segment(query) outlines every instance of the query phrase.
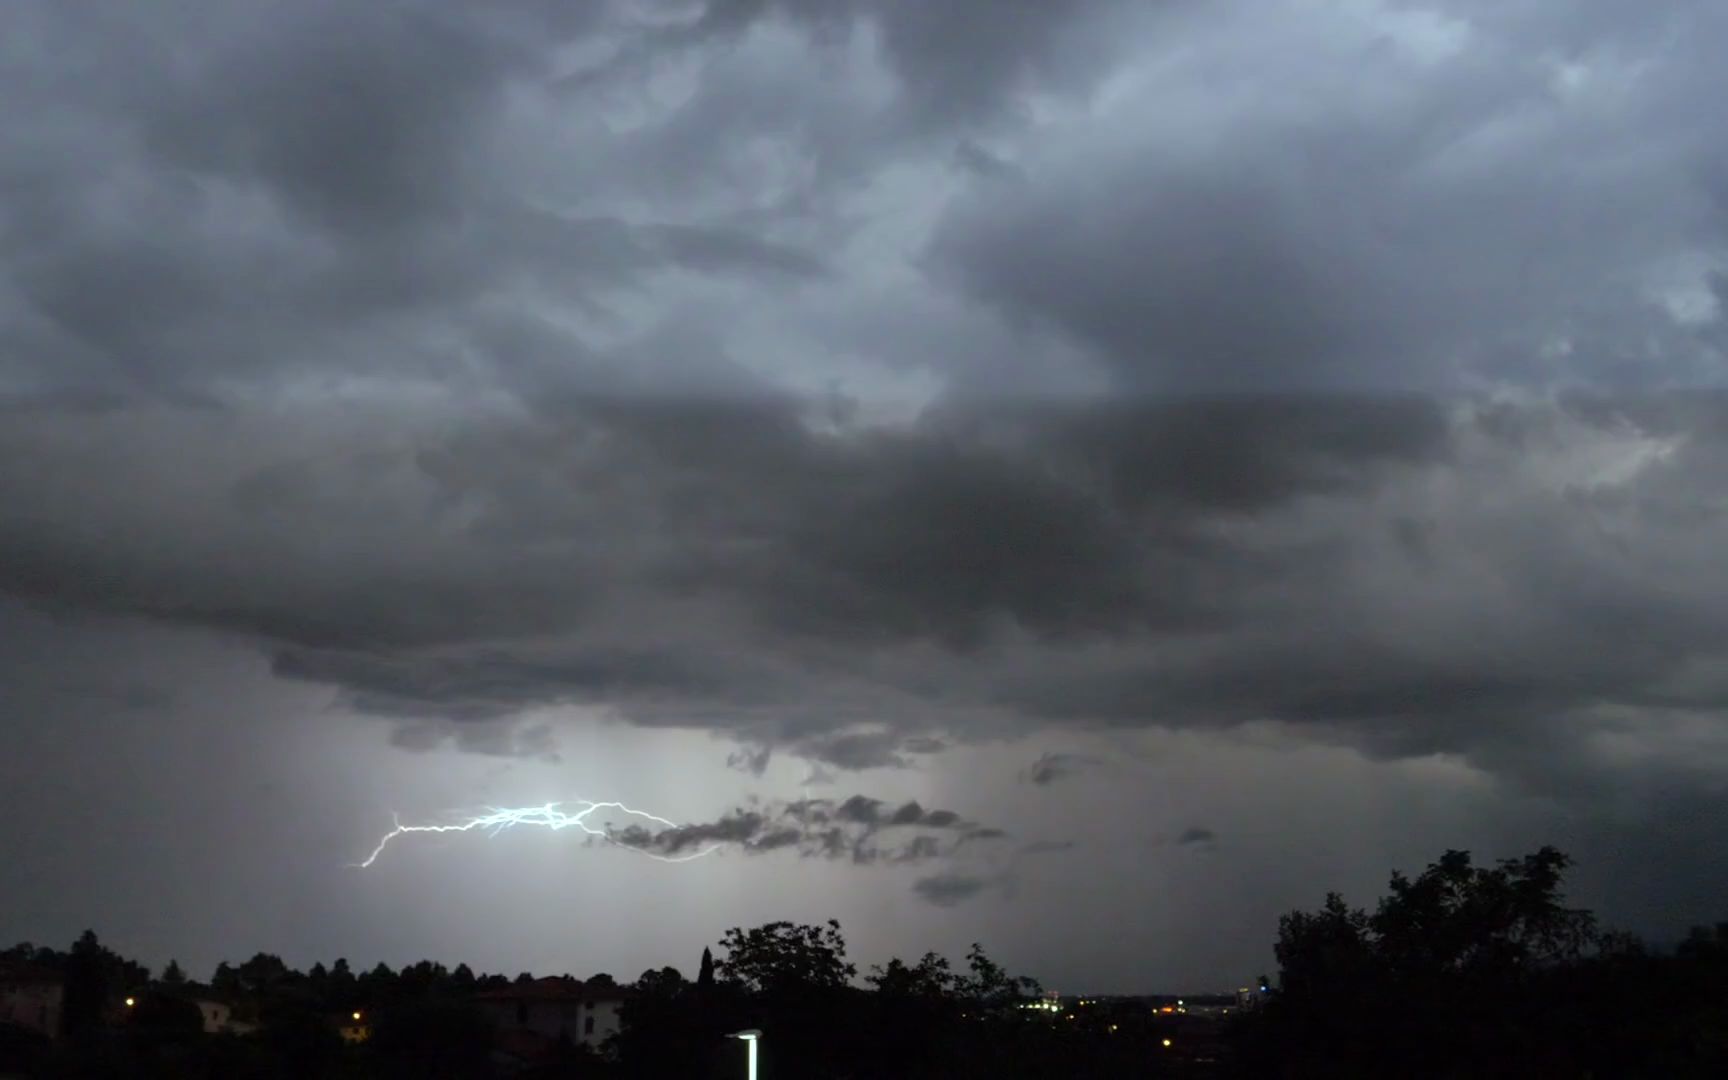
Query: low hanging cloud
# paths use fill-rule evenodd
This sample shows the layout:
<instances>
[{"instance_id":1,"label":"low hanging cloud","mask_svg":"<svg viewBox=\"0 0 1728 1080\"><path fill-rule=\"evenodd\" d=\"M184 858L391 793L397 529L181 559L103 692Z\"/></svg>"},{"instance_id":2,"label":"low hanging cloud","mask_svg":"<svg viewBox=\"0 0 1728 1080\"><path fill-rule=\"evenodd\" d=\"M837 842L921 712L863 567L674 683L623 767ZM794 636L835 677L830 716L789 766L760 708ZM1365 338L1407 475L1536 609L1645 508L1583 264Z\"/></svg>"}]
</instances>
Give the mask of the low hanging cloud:
<instances>
[{"instance_id":1,"label":"low hanging cloud","mask_svg":"<svg viewBox=\"0 0 1728 1080\"><path fill-rule=\"evenodd\" d=\"M1624 764L1594 757L1588 734L1620 709L1719 711L1728 705L1728 580L1715 553L1728 528L1709 500L1728 450L1722 397L1671 395L1432 406L1443 431L1406 442L1362 432L1373 405L1338 402L1252 411L1256 428L1209 420L1181 438L1207 443L1214 479L1166 476L1144 439L1166 437L1156 424L1076 445L1083 414L934 415L910 432L825 435L789 424L777 435L718 405L683 410L712 428L661 426L658 407L623 410L518 445L510 427L471 434L463 446L406 428L400 447L373 447L373 434L347 433L320 452L209 416L174 428L137 414L82 421L76 440L24 417L0 431L0 585L33 602L192 623L255 641L279 676L335 687L337 707L390 719L407 749L455 744L478 752L557 753L543 729L520 739L497 736L519 715L557 705L600 706L637 725L711 729L739 742L742 766L761 770L776 751L837 771L904 767L947 744L1069 727L1215 727L1267 720L1386 758L1448 752L1533 783L1566 788ZM145 500L110 483L122 460L176 462L172 487ZM614 505L563 506L554 493L610 475L637 477ZM1093 763L1053 752L1027 768L1027 782L1051 787ZM651 545L628 539L663 514L682 524ZM234 496L274 469L272 496ZM860 522L845 536L806 524L822 518ZM318 465L268 465L290 447ZM1154 414L1179 429L1182 412L1161 405ZM94 550L79 535L116 538Z\"/></svg>"},{"instance_id":2,"label":"low hanging cloud","mask_svg":"<svg viewBox=\"0 0 1728 1080\"><path fill-rule=\"evenodd\" d=\"M830 769L852 772L881 768L902 769L915 767L915 755L937 754L948 748L948 743L941 738L925 735L910 735L889 730L846 730L803 738L782 748L788 755L802 760L813 766L808 783L832 783L836 777ZM772 758L776 747L769 743L742 746L728 754L727 766L755 776L762 776Z\"/></svg>"},{"instance_id":3,"label":"low hanging cloud","mask_svg":"<svg viewBox=\"0 0 1728 1080\"><path fill-rule=\"evenodd\" d=\"M1005 831L976 824L949 810L927 810L915 801L892 805L859 794L843 800L813 799L766 803L760 806L736 809L712 822L681 825L660 829L632 825L609 833L613 842L662 856L688 855L706 849L735 849L754 856L789 849L804 858L851 861L856 864L918 863L952 856L962 845L1005 838Z\"/></svg>"}]
</instances>

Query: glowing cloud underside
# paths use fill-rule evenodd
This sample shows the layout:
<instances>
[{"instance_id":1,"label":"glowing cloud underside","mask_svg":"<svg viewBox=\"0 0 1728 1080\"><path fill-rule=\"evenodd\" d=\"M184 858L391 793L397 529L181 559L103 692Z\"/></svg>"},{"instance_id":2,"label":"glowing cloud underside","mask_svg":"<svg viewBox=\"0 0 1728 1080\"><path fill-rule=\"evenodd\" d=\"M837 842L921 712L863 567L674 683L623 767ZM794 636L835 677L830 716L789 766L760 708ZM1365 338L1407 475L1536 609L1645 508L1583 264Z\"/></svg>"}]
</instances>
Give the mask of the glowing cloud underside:
<instances>
[{"instance_id":1,"label":"glowing cloud underside","mask_svg":"<svg viewBox=\"0 0 1728 1080\"><path fill-rule=\"evenodd\" d=\"M590 824L588 819L599 811L614 810L669 828L678 828L674 822L644 811L634 809L618 802L595 802L580 800L572 803L553 802L525 808L486 808L485 812L463 821L443 824L406 825L397 820L394 829L382 837L375 848L365 860L354 865L360 868L371 867L394 837L412 833L458 833L479 830L490 836L516 826L529 826L559 831L574 827L584 833L659 861L677 863L690 861L713 853L721 845L715 844L694 853L675 856L658 855L633 844L620 842L609 827ZM574 813L561 809L567 805L575 808Z\"/></svg>"}]
</instances>

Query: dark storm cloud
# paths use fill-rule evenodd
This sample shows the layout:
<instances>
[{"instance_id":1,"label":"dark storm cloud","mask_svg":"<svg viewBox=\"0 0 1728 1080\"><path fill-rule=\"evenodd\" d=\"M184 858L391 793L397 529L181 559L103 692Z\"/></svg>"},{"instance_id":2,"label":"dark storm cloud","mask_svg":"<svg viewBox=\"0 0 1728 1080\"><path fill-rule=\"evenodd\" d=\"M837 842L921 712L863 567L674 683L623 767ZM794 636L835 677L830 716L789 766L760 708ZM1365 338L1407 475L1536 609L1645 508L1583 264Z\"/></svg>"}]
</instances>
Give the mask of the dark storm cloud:
<instances>
[{"instance_id":1,"label":"dark storm cloud","mask_svg":"<svg viewBox=\"0 0 1728 1080\"><path fill-rule=\"evenodd\" d=\"M522 654L499 651L406 663L348 653L287 650L277 653L272 669L280 676L337 684L347 691L347 704L359 711L390 716L422 715L431 711L459 720L492 719L548 699L548 688L557 687L561 699L580 702L599 702L657 695L711 699L746 693L738 679L741 673L701 667L694 657L680 657L657 651L598 649L590 653L560 655L540 661Z\"/></svg>"},{"instance_id":2,"label":"dark storm cloud","mask_svg":"<svg viewBox=\"0 0 1728 1080\"><path fill-rule=\"evenodd\" d=\"M938 828L952 828L962 824L953 812L944 810L927 811L914 800L890 809L880 801L860 796L852 796L839 804L832 812L832 819L873 828L915 826Z\"/></svg>"},{"instance_id":3,"label":"dark storm cloud","mask_svg":"<svg viewBox=\"0 0 1728 1080\"><path fill-rule=\"evenodd\" d=\"M18 309L3 331L16 352L6 364L43 392L97 394L115 387L176 401L223 396L249 382L279 383L300 370L463 379L462 341L497 347L496 299L513 288L549 288L578 306L640 286L644 276L675 269L700 274L762 274L779 284L821 273L819 258L729 222L635 220L537 204L517 191L494 137L506 126L511 88L546 78L552 40L522 29L523 9L418 2L377 10L321 2L281 7L172 5L152 19L63 13L51 5L23 5L12 17L15 36L58 58L54 65L10 64L2 74L19 121L0 150L0 175L13 205L4 247ZM568 359L584 349L566 335L560 347ZM543 325L531 314L516 312L519 327ZM54 124L81 137L53 139Z\"/></svg>"},{"instance_id":4,"label":"dark storm cloud","mask_svg":"<svg viewBox=\"0 0 1728 1080\"><path fill-rule=\"evenodd\" d=\"M1017 849L1020 855L1037 855L1056 854L1071 851L1078 847L1078 842L1069 840L1061 841L1033 841Z\"/></svg>"},{"instance_id":5,"label":"dark storm cloud","mask_svg":"<svg viewBox=\"0 0 1728 1080\"><path fill-rule=\"evenodd\" d=\"M390 735L389 744L403 750L426 752L449 746L465 752L495 757L536 759L552 763L561 762L553 730L547 724L517 724L508 722L440 719L436 720L417 720L401 724Z\"/></svg>"},{"instance_id":6,"label":"dark storm cloud","mask_svg":"<svg viewBox=\"0 0 1728 1080\"><path fill-rule=\"evenodd\" d=\"M65 695L113 704L123 710L148 712L170 710L175 703L177 695L170 689L145 683L134 683L122 685L90 685L66 684L59 688L59 692Z\"/></svg>"},{"instance_id":7,"label":"dark storm cloud","mask_svg":"<svg viewBox=\"0 0 1728 1080\"><path fill-rule=\"evenodd\" d=\"M1105 51L1102 42L1087 39L1093 18L1112 9L1109 0L1050 0L1040 3L958 0L940 5L893 0L707 0L699 16L673 37L698 40L715 35L734 36L772 17L807 26L817 38L849 33L865 23L879 31L886 57L900 78L905 113L919 124L939 125L988 119L1026 90L1054 86L1079 89L1096 77L1096 62Z\"/></svg>"},{"instance_id":8,"label":"dark storm cloud","mask_svg":"<svg viewBox=\"0 0 1728 1080\"><path fill-rule=\"evenodd\" d=\"M1722 98L1721 17L1694 5L1614 6L1438 4L1426 16L1269 5L715 2L674 12L604 4L561 18L549 4L166 8L159 18L19 4L0 123L0 590L35 603L209 627L254 641L283 678L337 687L343 708L389 718L403 747L551 754L543 728L517 733L511 719L552 704L602 705L639 724L725 731L754 773L779 749L837 769L904 767L939 747L1055 726L1216 727L1270 721L1388 758L1449 751L1523 778L1588 774L1603 717L1627 709L1719 712L1728 699L1718 483L1727 445L1720 399L1640 392L1720 375L1727 152L1704 102ZM554 42L576 37L610 60L576 71ZM880 47L879 71L807 44ZM1600 388L1598 400L1548 400L1565 384ZM690 71L662 83L652 60L675 55ZM1049 760L1028 775L1042 784L1076 762Z\"/></svg>"},{"instance_id":9,"label":"dark storm cloud","mask_svg":"<svg viewBox=\"0 0 1728 1080\"><path fill-rule=\"evenodd\" d=\"M152 457L139 438L202 442L224 463L180 478L202 536L169 542L177 518L160 519L161 538L92 572L84 551L41 520L23 520L3 538L12 587L21 592L204 622L274 639L278 674L341 685L351 708L387 715L482 719L553 701L626 703L651 720L662 702L706 701L723 710L785 705L803 691L800 677L751 642L931 641L947 648L976 649L1004 622L1079 641L1103 631L1203 623L1223 612L1235 545L1208 537L1174 515L1147 516L1166 475L1135 467L1137 431L1114 446L1095 434L1081 454L1062 441L1083 422L1078 413L1016 432L1011 445L943 419L910 434L819 437L797 427L783 410L641 406L570 415L562 425L430 439L409 434L395 447L367 446L251 468L227 418L167 435L130 418L83 434L78 456L124 453L139 467ZM687 615L705 603L753 617L758 627L727 652L683 647L660 621L628 633L615 598L632 579ZM811 725L799 752L849 769L890 765L936 744L891 731L847 731L849 713L783 723L782 738ZM34 500L44 485L96 485L77 459L22 425L10 434L19 470L0 475L16 506ZM204 548L244 565L277 565L271 576L201 582ZM1288 460L1251 457L1222 483L1238 487L1257 461L1288 477ZM575 506L560 497L576 483L616 493ZM611 624L611 636L582 645L565 636L589 623ZM1264 434L1220 424L1210 438L1216 446ZM1187 476L1175 496L1177 505L1207 502ZM124 500L97 509L116 528L131 512ZM340 563L308 561L335 542L348 552ZM1117 506L1113 489L1130 488L1146 506ZM634 529L661 532L659 544L630 544ZM1288 456L1300 455L1306 435L1285 439Z\"/></svg>"},{"instance_id":10,"label":"dark storm cloud","mask_svg":"<svg viewBox=\"0 0 1728 1080\"><path fill-rule=\"evenodd\" d=\"M629 410L520 442L464 436L463 453L417 439L346 468L324 464L235 503L208 499L243 460L143 502L105 484L121 476L92 428L74 456L21 425L0 438L18 448L0 478L14 517L1 538L9 587L25 595L234 629L262 637L279 675L339 686L346 707L407 721L491 722L556 702L613 705L640 723L715 728L847 769L903 766L934 729L975 737L1024 723L1214 725L1272 718L1390 757L1454 750L1537 768L1531 758L1492 749L1606 703L1718 705L1714 665L1725 588L1708 540L1721 525L1705 498L1725 445L1719 405L1695 398L1487 408L1428 422L1412 454L1371 430L1346 440L1298 401L1278 454L1255 449L1208 488L1192 476L1117 464L1133 455L1094 436L1087 455L1045 432L1076 430L1078 415L1028 426L1020 418L963 426L946 417L908 435L777 433L760 451L761 425L685 407L677 430ZM1097 541L1074 548L1072 516L1031 514L1007 495L1018 477L1070 506L1090 506ZM18 517L17 508L43 504L44 487L115 494L61 518ZM395 507L425 521L464 503L461 527L404 528L358 509ZM1243 438L1264 446L1265 430L1216 422L1195 427L1221 455ZM850 535L808 528L809 519L839 520L860 489L880 492ZM1027 779L1047 782L1079 760L1035 763ZM596 484L581 507L560 499L571 483ZM98 553L76 540L94 528L116 538ZM351 553L340 568L313 557L336 542ZM409 746L442 744L432 731L407 728ZM138 457L132 428L113 441ZM604 476L631 475L629 488L610 488ZM268 528L293 517L307 532Z\"/></svg>"},{"instance_id":11,"label":"dark storm cloud","mask_svg":"<svg viewBox=\"0 0 1728 1080\"><path fill-rule=\"evenodd\" d=\"M474 22L428 5L358 10L316 2L290 9L273 9L201 70L180 73L163 87L163 100L145 130L148 147L175 166L267 184L306 220L340 233L389 231L423 225L458 211L464 201L471 126L484 122L509 71L511 57ZM225 86L227 94L209 95L210 85Z\"/></svg>"},{"instance_id":12,"label":"dark storm cloud","mask_svg":"<svg viewBox=\"0 0 1728 1080\"><path fill-rule=\"evenodd\" d=\"M1167 137L1124 135L1110 121L1093 121L1069 143L1050 144L1025 182L989 184L955 204L933 247L938 260L975 296L1021 321L1052 327L1093 352L1118 385L1166 392L1455 387L1467 376L1542 382L1556 339L1568 340L1565 367L1573 375L1626 387L1651 378L1639 351L1658 349L1671 378L1709 377L1712 353L1609 266L1655 266L1693 247L1699 227L1721 248L1721 211L1706 170L1720 156L1685 97L1722 80L1690 45L1677 48L1662 73L1637 82L1617 105L1660 126L1594 125L1584 118L1600 83L1567 84L1562 53L1531 64L1523 44L1485 31L1494 20L1444 27L1448 5L1435 5L1433 26L1383 36L1348 83L1324 76L1329 50L1275 47L1228 22L1200 35L1211 48L1212 75L1272 63L1280 79L1312 86L1314 96L1289 106L1241 109L1222 99L1199 101ZM1676 5L1659 5L1640 26L1720 32L1719 20ZM1403 92L1383 110L1352 111L1345 98L1404 80ZM1334 47L1367 28L1321 18L1304 30ZM1230 133L1198 152L1171 152L1192 124ZM1584 37L1619 37L1599 11L1579 20ZM1422 50L1460 48L1452 62L1421 62ZM1588 230L1597 260L1578 259L1578 230ZM1630 183L1647 198L1631 213L1619 197ZM1629 152L1649 155L1631 171L1607 166Z\"/></svg>"},{"instance_id":13,"label":"dark storm cloud","mask_svg":"<svg viewBox=\"0 0 1728 1080\"><path fill-rule=\"evenodd\" d=\"M734 848L750 855L790 849L805 858L845 859L855 864L921 862L951 856L961 845L1005 838L1003 830L976 825L947 810L925 810L914 801L891 809L880 801L857 794L842 801L808 799L734 810L712 822L653 829L635 824L609 833L615 842L669 858L710 849Z\"/></svg>"},{"instance_id":14,"label":"dark storm cloud","mask_svg":"<svg viewBox=\"0 0 1728 1080\"><path fill-rule=\"evenodd\" d=\"M902 737L894 733L882 732L878 733L846 733L806 740L798 746L799 755L847 770L858 770L888 767L903 768L909 766L909 760L898 752L902 747Z\"/></svg>"}]
</instances>

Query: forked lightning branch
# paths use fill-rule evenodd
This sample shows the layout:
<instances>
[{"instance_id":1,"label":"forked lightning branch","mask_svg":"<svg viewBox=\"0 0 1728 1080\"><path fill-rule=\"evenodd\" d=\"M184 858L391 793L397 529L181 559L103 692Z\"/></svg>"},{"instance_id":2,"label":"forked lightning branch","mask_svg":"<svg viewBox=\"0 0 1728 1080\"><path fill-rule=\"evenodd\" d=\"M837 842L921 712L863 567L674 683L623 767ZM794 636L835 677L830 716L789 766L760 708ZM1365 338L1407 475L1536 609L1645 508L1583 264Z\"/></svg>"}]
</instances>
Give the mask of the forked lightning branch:
<instances>
[{"instance_id":1,"label":"forked lightning branch","mask_svg":"<svg viewBox=\"0 0 1728 1080\"><path fill-rule=\"evenodd\" d=\"M660 861L678 863L694 860L713 853L720 845L712 845L694 853L674 856L661 855L619 840L605 818L598 825L589 820L599 813L615 810L668 829L677 828L676 823L654 814L632 808L620 802L598 802L580 800L569 803L555 802L523 808L486 808L484 812L463 820L436 824L403 824L398 817L392 830L384 835L366 859L354 865L360 868L372 867L392 840L403 835L421 833L462 833L478 831L492 837L505 830L520 827L542 828L557 831L574 828L586 834Z\"/></svg>"}]
</instances>

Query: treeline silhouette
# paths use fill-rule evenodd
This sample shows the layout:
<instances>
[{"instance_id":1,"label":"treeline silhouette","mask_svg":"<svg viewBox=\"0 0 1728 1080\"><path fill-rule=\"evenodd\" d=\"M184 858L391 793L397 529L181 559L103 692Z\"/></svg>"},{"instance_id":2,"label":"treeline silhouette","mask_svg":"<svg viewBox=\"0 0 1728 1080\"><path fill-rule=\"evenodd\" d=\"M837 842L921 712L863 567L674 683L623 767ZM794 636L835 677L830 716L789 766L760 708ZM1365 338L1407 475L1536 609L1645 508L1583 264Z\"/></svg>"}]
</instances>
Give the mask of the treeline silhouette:
<instances>
[{"instance_id":1,"label":"treeline silhouette","mask_svg":"<svg viewBox=\"0 0 1728 1080\"><path fill-rule=\"evenodd\" d=\"M759 1028L761 1080L1204 1076L1309 1077L1728 1077L1728 924L1697 930L1676 950L1657 951L1624 934L1601 931L1591 913L1563 904L1564 854L1548 849L1482 868L1463 852L1448 852L1413 880L1397 873L1372 913L1330 894L1318 910L1290 912L1277 928L1277 983L1222 1020L1165 1013L1133 999L1040 1010L1037 982L1009 974L976 945L958 966L936 954L857 971L838 923L734 928L702 956L693 980L671 966L648 970L623 987L622 1028L600 1055L575 1045L519 1076L732 1078L744 1076L744 1047L727 1034ZM480 992L533 980L422 961L395 971L382 964L356 974L344 960L298 972L268 953L218 967L207 984L195 983L173 962L159 976L114 953L87 932L66 952L21 944L0 953L0 966L51 970L64 977L63 1038L53 1052L26 1066L27 1075L245 1078L484 1077L499 1075L494 1028L472 999ZM206 1036L195 1000L222 999L252 1034ZM369 1019L369 1039L344 1046L332 1020L358 1011ZM608 975L595 975L588 987L618 986Z\"/></svg>"},{"instance_id":2,"label":"treeline silhouette","mask_svg":"<svg viewBox=\"0 0 1728 1080\"><path fill-rule=\"evenodd\" d=\"M1563 1078L1728 1077L1728 923L1697 929L1675 950L1659 953L1629 934L1602 931L1589 911L1564 906L1561 888L1569 857L1546 846L1536 853L1489 867L1475 866L1467 852L1448 851L1414 880L1396 872L1374 912L1350 907L1334 892L1316 912L1290 912L1281 921L1275 950L1280 968L1279 990L1234 1031L1238 1068L1245 1074L1276 1077Z\"/></svg>"}]
</instances>

